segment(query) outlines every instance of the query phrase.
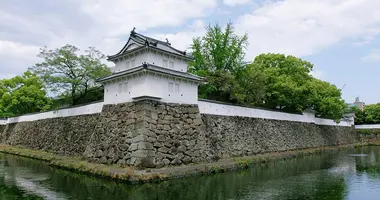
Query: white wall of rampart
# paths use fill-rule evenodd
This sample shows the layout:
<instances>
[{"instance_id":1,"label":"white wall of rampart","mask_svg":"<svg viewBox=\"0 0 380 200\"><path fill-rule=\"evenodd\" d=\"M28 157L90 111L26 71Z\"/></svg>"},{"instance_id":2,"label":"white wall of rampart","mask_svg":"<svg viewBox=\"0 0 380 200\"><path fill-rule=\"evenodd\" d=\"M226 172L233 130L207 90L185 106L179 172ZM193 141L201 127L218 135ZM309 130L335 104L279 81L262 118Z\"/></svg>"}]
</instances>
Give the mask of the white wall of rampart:
<instances>
[{"instance_id":1,"label":"white wall of rampart","mask_svg":"<svg viewBox=\"0 0 380 200\"><path fill-rule=\"evenodd\" d=\"M8 118L6 123L13 123L29 121L34 121L38 120L51 118L66 117L72 116L85 115L99 113L103 110L102 109L104 103L102 102L98 102L100 103L95 103L83 106L71 108L57 110L46 112L38 113L34 114L24 115L17 117Z\"/></svg>"},{"instance_id":2,"label":"white wall of rampart","mask_svg":"<svg viewBox=\"0 0 380 200\"><path fill-rule=\"evenodd\" d=\"M319 125L342 126L352 126L354 123L353 118L347 119L342 119L339 124L330 119L324 119L315 117L315 114L310 112L305 112L301 114L294 114L262 109L243 107L231 105L221 104L212 102L204 101L198 101L198 105L200 110L200 113L205 114L219 115L230 116L236 116L247 117L268 119L290 121L303 122L310 123L314 123Z\"/></svg>"},{"instance_id":3,"label":"white wall of rampart","mask_svg":"<svg viewBox=\"0 0 380 200\"><path fill-rule=\"evenodd\" d=\"M355 125L355 128L358 129L380 129L380 124L369 124L365 125Z\"/></svg>"},{"instance_id":4,"label":"white wall of rampart","mask_svg":"<svg viewBox=\"0 0 380 200\"><path fill-rule=\"evenodd\" d=\"M334 122L334 120L328 119L317 118L314 113L309 112L305 112L301 114L294 114L275 111L255 108L242 107L238 106L217 103L213 102L199 100L198 103L199 109L201 114L221 115L226 116L236 116L258 118L278 120L312 123L320 125L341 126L352 126L354 123L353 118L343 119L338 123ZM74 116L93 114L101 112L104 102L96 103L78 107L64 109L40 113L34 114L25 115L6 119L7 120L0 119L0 125L4 125L8 123L13 123L29 121L34 121L43 119ZM380 128L380 124L376 125L361 125L355 127L359 128Z\"/></svg>"}]
</instances>

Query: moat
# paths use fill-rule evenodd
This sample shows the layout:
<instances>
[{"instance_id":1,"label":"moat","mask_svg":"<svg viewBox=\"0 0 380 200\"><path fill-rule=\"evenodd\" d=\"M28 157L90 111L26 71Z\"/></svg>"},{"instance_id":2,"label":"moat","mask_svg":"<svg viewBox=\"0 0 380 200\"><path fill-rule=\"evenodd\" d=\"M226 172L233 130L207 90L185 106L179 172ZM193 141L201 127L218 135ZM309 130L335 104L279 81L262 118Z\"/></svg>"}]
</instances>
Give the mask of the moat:
<instances>
[{"instance_id":1,"label":"moat","mask_svg":"<svg viewBox=\"0 0 380 200\"><path fill-rule=\"evenodd\" d=\"M339 151L331 151L313 155L267 163L258 164L247 170L235 172L231 172L173 180L163 182L137 185L130 185L103 180L50 167L44 162L28 159L6 154L0 154L0 199L12 200L17 199L26 199L30 200L39 199L64 200L110 200L114 199L153 200L205 200L225 200L272 199L357 199L379 199L380 193L380 147L362 147L357 149L351 148Z\"/></svg>"}]
</instances>

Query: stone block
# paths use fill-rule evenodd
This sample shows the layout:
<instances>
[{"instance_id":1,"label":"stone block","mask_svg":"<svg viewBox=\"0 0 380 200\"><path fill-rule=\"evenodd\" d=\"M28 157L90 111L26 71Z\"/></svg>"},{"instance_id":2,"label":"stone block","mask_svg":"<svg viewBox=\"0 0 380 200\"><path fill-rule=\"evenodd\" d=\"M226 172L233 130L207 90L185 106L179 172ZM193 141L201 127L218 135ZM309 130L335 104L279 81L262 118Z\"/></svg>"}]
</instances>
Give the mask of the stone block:
<instances>
[{"instance_id":1,"label":"stone block","mask_svg":"<svg viewBox=\"0 0 380 200\"><path fill-rule=\"evenodd\" d=\"M154 148L152 144L153 143L145 142L139 142L138 145L138 149L141 150L153 150Z\"/></svg>"},{"instance_id":2,"label":"stone block","mask_svg":"<svg viewBox=\"0 0 380 200\"><path fill-rule=\"evenodd\" d=\"M182 146L183 145L187 147L191 145L190 144L188 140L183 140L182 142Z\"/></svg>"},{"instance_id":3,"label":"stone block","mask_svg":"<svg viewBox=\"0 0 380 200\"><path fill-rule=\"evenodd\" d=\"M199 112L199 108L197 107L190 107L192 108L188 108L188 113L191 114L198 114Z\"/></svg>"},{"instance_id":4,"label":"stone block","mask_svg":"<svg viewBox=\"0 0 380 200\"><path fill-rule=\"evenodd\" d=\"M127 144L121 144L120 143L119 148L121 151L125 151L129 149L129 145Z\"/></svg>"},{"instance_id":5,"label":"stone block","mask_svg":"<svg viewBox=\"0 0 380 200\"><path fill-rule=\"evenodd\" d=\"M184 165L185 164L188 164L192 162L192 159L190 157L186 156L183 160Z\"/></svg>"},{"instance_id":6,"label":"stone block","mask_svg":"<svg viewBox=\"0 0 380 200\"><path fill-rule=\"evenodd\" d=\"M188 117L192 119L196 119L196 114L188 114Z\"/></svg>"},{"instance_id":7,"label":"stone block","mask_svg":"<svg viewBox=\"0 0 380 200\"><path fill-rule=\"evenodd\" d=\"M171 147L169 153L175 155L178 151L179 150L175 147Z\"/></svg>"},{"instance_id":8,"label":"stone block","mask_svg":"<svg viewBox=\"0 0 380 200\"><path fill-rule=\"evenodd\" d=\"M170 123L170 121L166 120L158 120L157 123L160 124L165 125L169 125Z\"/></svg>"},{"instance_id":9,"label":"stone block","mask_svg":"<svg viewBox=\"0 0 380 200\"><path fill-rule=\"evenodd\" d=\"M134 158L138 158L153 157L155 156L155 152L151 150L140 150L139 148L139 150L132 152L131 157Z\"/></svg>"},{"instance_id":10,"label":"stone block","mask_svg":"<svg viewBox=\"0 0 380 200\"><path fill-rule=\"evenodd\" d=\"M138 149L138 144L136 143L132 144L131 144L128 150L129 151L134 151Z\"/></svg>"},{"instance_id":11,"label":"stone block","mask_svg":"<svg viewBox=\"0 0 380 200\"><path fill-rule=\"evenodd\" d=\"M174 140L173 144L176 148L177 147L181 146L181 141L178 140Z\"/></svg>"},{"instance_id":12,"label":"stone block","mask_svg":"<svg viewBox=\"0 0 380 200\"><path fill-rule=\"evenodd\" d=\"M101 151L100 149L96 151L95 156L97 158L103 157L104 155L103 151Z\"/></svg>"},{"instance_id":13,"label":"stone block","mask_svg":"<svg viewBox=\"0 0 380 200\"><path fill-rule=\"evenodd\" d=\"M134 119L128 119L125 121L125 125L128 125L133 124L137 121Z\"/></svg>"},{"instance_id":14,"label":"stone block","mask_svg":"<svg viewBox=\"0 0 380 200\"><path fill-rule=\"evenodd\" d=\"M186 155L190 156L191 157L195 156L194 155L194 152L190 151L186 151L185 154Z\"/></svg>"},{"instance_id":15,"label":"stone block","mask_svg":"<svg viewBox=\"0 0 380 200\"><path fill-rule=\"evenodd\" d=\"M160 142L165 142L166 139L164 135L160 135L157 137L157 141Z\"/></svg>"},{"instance_id":16,"label":"stone block","mask_svg":"<svg viewBox=\"0 0 380 200\"><path fill-rule=\"evenodd\" d=\"M163 125L161 124L157 124L156 127L157 129L162 130L163 129Z\"/></svg>"},{"instance_id":17,"label":"stone block","mask_svg":"<svg viewBox=\"0 0 380 200\"><path fill-rule=\"evenodd\" d=\"M170 150L166 147L160 147L158 150L158 152L166 153Z\"/></svg>"},{"instance_id":18,"label":"stone block","mask_svg":"<svg viewBox=\"0 0 380 200\"><path fill-rule=\"evenodd\" d=\"M156 142L152 145L156 148L164 147L163 146L163 144L158 142Z\"/></svg>"},{"instance_id":19,"label":"stone block","mask_svg":"<svg viewBox=\"0 0 380 200\"><path fill-rule=\"evenodd\" d=\"M176 159L177 158L181 160L185 157L183 153L179 153L176 155Z\"/></svg>"},{"instance_id":20,"label":"stone block","mask_svg":"<svg viewBox=\"0 0 380 200\"><path fill-rule=\"evenodd\" d=\"M156 142L157 141L157 137L149 137L148 140L148 142L152 143L152 144Z\"/></svg>"},{"instance_id":21,"label":"stone block","mask_svg":"<svg viewBox=\"0 0 380 200\"><path fill-rule=\"evenodd\" d=\"M164 120L170 121L174 119L173 116L167 115L164 117Z\"/></svg>"},{"instance_id":22,"label":"stone block","mask_svg":"<svg viewBox=\"0 0 380 200\"><path fill-rule=\"evenodd\" d=\"M194 125L196 125L197 126L202 124L202 120L199 118L197 118L193 120Z\"/></svg>"},{"instance_id":23,"label":"stone block","mask_svg":"<svg viewBox=\"0 0 380 200\"><path fill-rule=\"evenodd\" d=\"M148 137L144 135L138 135L132 139L132 143L136 143L146 141L148 140Z\"/></svg>"},{"instance_id":24,"label":"stone block","mask_svg":"<svg viewBox=\"0 0 380 200\"><path fill-rule=\"evenodd\" d=\"M168 159L163 159L162 161L164 164L166 166L170 164L170 160Z\"/></svg>"},{"instance_id":25,"label":"stone block","mask_svg":"<svg viewBox=\"0 0 380 200\"><path fill-rule=\"evenodd\" d=\"M178 152L182 152L181 153L185 152L187 148L185 147L187 146L179 146L178 148Z\"/></svg>"},{"instance_id":26,"label":"stone block","mask_svg":"<svg viewBox=\"0 0 380 200\"><path fill-rule=\"evenodd\" d=\"M179 165L183 162L178 158L174 158L174 160L172 160L171 164L174 165Z\"/></svg>"},{"instance_id":27,"label":"stone block","mask_svg":"<svg viewBox=\"0 0 380 200\"><path fill-rule=\"evenodd\" d=\"M163 152L159 152L157 153L156 154L156 161L162 161L165 157L166 159L166 154L162 153Z\"/></svg>"},{"instance_id":28,"label":"stone block","mask_svg":"<svg viewBox=\"0 0 380 200\"><path fill-rule=\"evenodd\" d=\"M169 125L165 124L163 128L163 130L170 130L171 128Z\"/></svg>"}]
</instances>

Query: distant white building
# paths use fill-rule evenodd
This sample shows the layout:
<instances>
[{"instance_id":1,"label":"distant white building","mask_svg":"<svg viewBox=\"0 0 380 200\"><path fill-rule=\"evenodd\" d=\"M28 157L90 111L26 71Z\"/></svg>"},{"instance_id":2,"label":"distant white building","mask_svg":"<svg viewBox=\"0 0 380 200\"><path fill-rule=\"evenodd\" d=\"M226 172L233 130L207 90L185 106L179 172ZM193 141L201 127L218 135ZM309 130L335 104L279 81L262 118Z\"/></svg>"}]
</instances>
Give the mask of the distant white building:
<instances>
[{"instance_id":1,"label":"distant white building","mask_svg":"<svg viewBox=\"0 0 380 200\"><path fill-rule=\"evenodd\" d=\"M185 51L174 49L168 41L161 41L136 33L133 28L126 44L119 53L108 57L108 60L114 62L115 66L111 68L112 74L98 80L104 85L104 104L113 104L133 101L141 99L152 99L164 102L197 104L198 100L198 86L202 79L201 77L187 73L187 68L188 62L192 60L192 57L187 55Z\"/></svg>"}]
</instances>

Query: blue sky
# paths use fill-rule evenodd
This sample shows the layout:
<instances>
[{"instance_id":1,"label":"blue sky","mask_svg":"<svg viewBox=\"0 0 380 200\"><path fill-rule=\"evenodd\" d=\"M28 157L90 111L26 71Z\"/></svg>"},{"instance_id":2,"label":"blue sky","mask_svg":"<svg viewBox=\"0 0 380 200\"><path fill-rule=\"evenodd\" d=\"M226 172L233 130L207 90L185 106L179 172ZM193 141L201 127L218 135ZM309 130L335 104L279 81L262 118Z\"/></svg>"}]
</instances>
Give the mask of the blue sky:
<instances>
[{"instance_id":1,"label":"blue sky","mask_svg":"<svg viewBox=\"0 0 380 200\"><path fill-rule=\"evenodd\" d=\"M343 89L343 98L348 102L352 102L357 95L368 104L380 102L380 95L377 91L377 87L380 83L380 30L380 1L376 0L257 0L131 0L64 0L60 1L40 0L29 1L19 0L8 1L0 0L0 78L11 77L22 73L28 68L40 60L36 57L40 47L56 48L68 44L72 44L82 49L93 46L107 54L113 54L119 51L127 40L130 30L135 26L139 32L162 39L168 38L172 45L180 49L187 49L191 43L192 38L204 34L204 28L206 24L218 22L222 25L231 20L234 24L238 34L248 33L250 45L246 52L246 60L253 60L255 56L261 53L281 53L298 56L315 64L313 75L318 78L328 81Z\"/></svg>"}]
</instances>

